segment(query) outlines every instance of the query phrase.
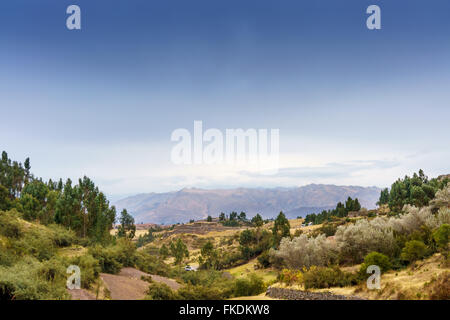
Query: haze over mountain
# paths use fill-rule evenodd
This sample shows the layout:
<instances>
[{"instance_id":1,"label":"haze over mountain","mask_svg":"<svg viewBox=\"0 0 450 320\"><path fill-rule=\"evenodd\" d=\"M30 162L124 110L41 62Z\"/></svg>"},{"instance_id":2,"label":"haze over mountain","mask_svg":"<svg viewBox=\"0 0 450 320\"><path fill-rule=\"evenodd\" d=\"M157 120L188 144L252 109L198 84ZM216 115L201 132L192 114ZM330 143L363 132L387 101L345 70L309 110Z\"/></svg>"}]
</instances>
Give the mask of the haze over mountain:
<instances>
[{"instance_id":1,"label":"haze over mountain","mask_svg":"<svg viewBox=\"0 0 450 320\"><path fill-rule=\"evenodd\" d=\"M343 186L316 184L311 184L306 186L287 188L252 188L218 189L210 190L194 188L187 188L174 192L141 194L125 198L114 203L119 213L124 207L134 216L136 223L149 223L168 224L188 221L192 219L203 219L210 215L215 218L222 212L228 213L234 211L238 212L245 211L250 218L259 212L264 218L273 218L282 210L290 218L301 216L314 212L319 212L325 209L334 208L339 201L344 201L349 197L358 198L362 206L369 209L375 207L380 194L381 189L376 187Z\"/></svg>"}]
</instances>

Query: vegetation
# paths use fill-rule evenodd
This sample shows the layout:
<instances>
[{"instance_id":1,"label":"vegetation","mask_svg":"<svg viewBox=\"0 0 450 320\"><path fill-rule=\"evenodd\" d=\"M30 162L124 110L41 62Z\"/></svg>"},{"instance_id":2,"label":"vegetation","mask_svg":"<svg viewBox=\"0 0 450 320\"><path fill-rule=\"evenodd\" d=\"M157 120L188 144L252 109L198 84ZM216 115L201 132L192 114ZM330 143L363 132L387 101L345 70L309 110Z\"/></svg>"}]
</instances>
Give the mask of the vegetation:
<instances>
[{"instance_id":1,"label":"vegetation","mask_svg":"<svg viewBox=\"0 0 450 320\"><path fill-rule=\"evenodd\" d=\"M356 211L354 212L361 210L361 206L358 199L353 199L349 196L347 200L344 205L341 201L338 203L335 209L331 210L325 210L321 212L323 213L317 214L313 213L309 214L305 217L305 223L320 224L327 221L332 221L332 217L347 217L349 212Z\"/></svg>"},{"instance_id":2,"label":"vegetation","mask_svg":"<svg viewBox=\"0 0 450 320\"><path fill-rule=\"evenodd\" d=\"M379 205L388 204L391 210L396 212L400 212L404 205L413 205L419 207L427 206L432 199L434 198L437 191L445 187L449 182L447 178L442 180L434 179L430 179L424 174L423 170L419 170L419 173L414 173L412 177L406 176L402 179L399 179L395 182L392 185L389 192L385 188L381 193L379 201Z\"/></svg>"}]
</instances>

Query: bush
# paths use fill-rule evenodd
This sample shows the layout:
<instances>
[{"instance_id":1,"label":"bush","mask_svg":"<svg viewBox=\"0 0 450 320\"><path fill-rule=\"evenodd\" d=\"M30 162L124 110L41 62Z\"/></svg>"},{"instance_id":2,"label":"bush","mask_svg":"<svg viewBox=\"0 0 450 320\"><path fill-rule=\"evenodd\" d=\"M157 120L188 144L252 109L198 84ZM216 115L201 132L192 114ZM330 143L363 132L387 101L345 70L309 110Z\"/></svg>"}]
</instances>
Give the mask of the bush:
<instances>
[{"instance_id":1,"label":"bush","mask_svg":"<svg viewBox=\"0 0 450 320\"><path fill-rule=\"evenodd\" d=\"M47 226L53 234L52 235L52 239L55 245L59 247L66 247L71 245L75 243L76 241L76 235L74 231L66 229L65 227L59 225L53 224L54 225L49 225Z\"/></svg>"},{"instance_id":2,"label":"bush","mask_svg":"<svg viewBox=\"0 0 450 320\"><path fill-rule=\"evenodd\" d=\"M358 283L358 276L355 274L344 272L337 267L312 267L307 271L303 273L303 280L305 289L315 288L319 288L342 287L347 286L354 285Z\"/></svg>"},{"instance_id":3,"label":"bush","mask_svg":"<svg viewBox=\"0 0 450 320\"><path fill-rule=\"evenodd\" d=\"M238 297L241 296L250 296L257 295L265 291L266 289L263 279L255 274L251 274L246 278L240 278L235 281L233 292L234 296Z\"/></svg>"},{"instance_id":4,"label":"bush","mask_svg":"<svg viewBox=\"0 0 450 320\"><path fill-rule=\"evenodd\" d=\"M123 266L119 261L115 251L113 247L104 248L98 245L91 248L90 247L89 252L94 258L98 260L102 272L115 274L119 273Z\"/></svg>"},{"instance_id":5,"label":"bush","mask_svg":"<svg viewBox=\"0 0 450 320\"><path fill-rule=\"evenodd\" d=\"M291 240L288 238L282 238L278 251L272 251L272 255L275 257L281 258L290 269L300 269L314 265L323 266L335 262L337 249L332 242L328 241L325 236L322 234L314 238L309 238L304 234L301 235Z\"/></svg>"},{"instance_id":6,"label":"bush","mask_svg":"<svg viewBox=\"0 0 450 320\"><path fill-rule=\"evenodd\" d=\"M450 224L442 224L433 234L433 238L435 241L438 247L442 249L447 250L450 236Z\"/></svg>"},{"instance_id":7,"label":"bush","mask_svg":"<svg viewBox=\"0 0 450 320\"><path fill-rule=\"evenodd\" d=\"M94 282L95 282L99 275L101 268L99 261L89 254L86 255L75 257L70 260L70 265L75 265L79 267L81 272L81 286L86 289L89 289Z\"/></svg>"},{"instance_id":8,"label":"bush","mask_svg":"<svg viewBox=\"0 0 450 320\"><path fill-rule=\"evenodd\" d=\"M0 235L10 238L18 239L22 236L23 232L20 222L18 220L18 216L19 216L18 212L14 210L15 211L10 211L6 212L4 211L0 211Z\"/></svg>"},{"instance_id":9,"label":"bush","mask_svg":"<svg viewBox=\"0 0 450 320\"><path fill-rule=\"evenodd\" d=\"M301 271L290 270L288 269L283 269L280 274L279 277L279 281L288 285L289 286L295 283L300 284L304 283L303 282L303 275Z\"/></svg>"},{"instance_id":10,"label":"bush","mask_svg":"<svg viewBox=\"0 0 450 320\"><path fill-rule=\"evenodd\" d=\"M69 294L67 293L65 279L63 273L65 270L56 259L45 263L41 263L37 260L31 257L27 257L11 267L0 267L0 300L52 300L69 299Z\"/></svg>"},{"instance_id":11,"label":"bush","mask_svg":"<svg viewBox=\"0 0 450 320\"><path fill-rule=\"evenodd\" d=\"M406 242L405 246L403 249L401 253L401 259L408 262L412 262L423 258L427 255L428 251L428 249L424 243L420 241L416 240L412 240L407 242Z\"/></svg>"},{"instance_id":12,"label":"bush","mask_svg":"<svg viewBox=\"0 0 450 320\"><path fill-rule=\"evenodd\" d=\"M257 259L258 263L259 266L263 268L267 268L271 266L271 263L269 251L265 251L260 255L259 255Z\"/></svg>"},{"instance_id":13,"label":"bush","mask_svg":"<svg viewBox=\"0 0 450 320\"><path fill-rule=\"evenodd\" d=\"M179 298L178 297L177 293L172 290L167 284L163 283L153 282L155 283L151 283L148 289L146 299L151 300L176 300Z\"/></svg>"},{"instance_id":14,"label":"bush","mask_svg":"<svg viewBox=\"0 0 450 320\"><path fill-rule=\"evenodd\" d=\"M360 267L360 274L364 276L366 276L367 267L371 265L375 265L379 267L382 273L386 272L392 268L392 265L389 259L386 255L376 252L371 252L364 258L364 262Z\"/></svg>"},{"instance_id":15,"label":"bush","mask_svg":"<svg viewBox=\"0 0 450 320\"><path fill-rule=\"evenodd\" d=\"M163 258L158 256L149 254L147 251L136 251L136 267L140 270L147 273L154 274L162 276L169 276L170 269L168 265L164 263Z\"/></svg>"},{"instance_id":16,"label":"bush","mask_svg":"<svg viewBox=\"0 0 450 320\"><path fill-rule=\"evenodd\" d=\"M219 288L201 285L193 285L189 284L178 289L178 293L179 299L188 300L221 300L229 297L229 293Z\"/></svg>"},{"instance_id":17,"label":"bush","mask_svg":"<svg viewBox=\"0 0 450 320\"><path fill-rule=\"evenodd\" d=\"M134 267L137 260L136 250L136 246L128 239L122 238L117 241L116 245L107 247L106 248L99 245L90 248L89 252L94 258L98 260L101 268L102 272L115 274L119 272L124 267Z\"/></svg>"},{"instance_id":18,"label":"bush","mask_svg":"<svg viewBox=\"0 0 450 320\"><path fill-rule=\"evenodd\" d=\"M345 262L358 263L362 262L365 256L372 251L380 252L388 256L393 256L396 246L393 232L386 218L378 217L369 221L365 219L359 220L354 224L338 227L336 234L336 241L338 245L341 259Z\"/></svg>"}]
</instances>

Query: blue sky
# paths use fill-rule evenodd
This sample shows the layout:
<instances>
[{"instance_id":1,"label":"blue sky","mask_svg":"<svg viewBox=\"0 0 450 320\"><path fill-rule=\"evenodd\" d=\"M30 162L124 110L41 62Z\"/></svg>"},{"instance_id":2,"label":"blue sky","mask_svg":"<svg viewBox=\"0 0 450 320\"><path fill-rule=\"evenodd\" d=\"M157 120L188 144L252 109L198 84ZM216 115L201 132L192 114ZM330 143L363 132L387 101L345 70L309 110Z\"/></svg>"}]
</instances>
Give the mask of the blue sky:
<instances>
[{"instance_id":1,"label":"blue sky","mask_svg":"<svg viewBox=\"0 0 450 320\"><path fill-rule=\"evenodd\" d=\"M32 158L33 172L46 178L90 176L113 198L140 192L165 191L188 187L291 186L312 183L325 183L387 186L398 177L422 168L431 176L449 172L450 64L450 2L446 0L422 1L407 0L389 1L341 0L304 1L164 0L150 1L16 0L0 2L0 147L16 159ZM178 128L193 129L193 120L202 120L205 128L280 128L280 172L275 176L262 176L241 168L220 168L212 166L175 166L170 162L171 132ZM82 12L82 31L70 31L65 28L66 8L71 4L80 5ZM372 4L380 5L382 14L382 30L371 31L366 28L366 8Z\"/></svg>"}]
</instances>

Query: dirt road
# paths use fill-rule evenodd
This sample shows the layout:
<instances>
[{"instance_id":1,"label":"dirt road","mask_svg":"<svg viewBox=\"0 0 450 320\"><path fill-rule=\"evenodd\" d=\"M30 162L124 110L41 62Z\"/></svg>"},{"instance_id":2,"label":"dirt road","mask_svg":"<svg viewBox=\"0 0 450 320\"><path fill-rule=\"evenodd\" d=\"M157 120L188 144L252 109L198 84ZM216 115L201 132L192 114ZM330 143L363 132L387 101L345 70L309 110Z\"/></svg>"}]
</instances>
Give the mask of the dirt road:
<instances>
[{"instance_id":1,"label":"dirt road","mask_svg":"<svg viewBox=\"0 0 450 320\"><path fill-rule=\"evenodd\" d=\"M105 285L108 289L110 291L111 299L116 300L139 300L143 299L149 286L148 282L141 280L141 276L146 276L151 277L153 281L164 283L174 290L177 290L181 285L172 279L155 275L151 275L133 268L123 268L120 273L116 275L101 273L100 276Z\"/></svg>"}]
</instances>

